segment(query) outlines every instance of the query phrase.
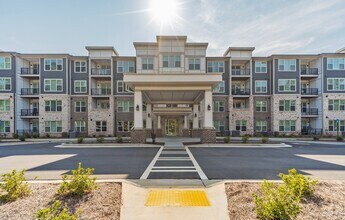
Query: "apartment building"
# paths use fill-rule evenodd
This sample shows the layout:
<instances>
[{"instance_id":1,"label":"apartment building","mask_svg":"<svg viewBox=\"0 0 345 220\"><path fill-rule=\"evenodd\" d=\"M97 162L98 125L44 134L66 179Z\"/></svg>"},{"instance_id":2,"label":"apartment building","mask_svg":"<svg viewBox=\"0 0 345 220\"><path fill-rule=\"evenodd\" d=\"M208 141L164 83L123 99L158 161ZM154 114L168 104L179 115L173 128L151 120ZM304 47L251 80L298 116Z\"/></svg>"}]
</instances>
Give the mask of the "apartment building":
<instances>
[{"instance_id":1,"label":"apartment building","mask_svg":"<svg viewBox=\"0 0 345 220\"><path fill-rule=\"evenodd\" d=\"M216 135L291 134L305 135L322 134L336 135L345 132L345 49L332 53L287 55L288 54L275 54L268 57L258 57L252 56L255 47L229 47L222 56L214 57L207 56L208 43L188 42L186 36L158 36L155 42L134 42L136 56L121 56L113 47L97 46L86 46L88 56L75 56L68 54L25 54L17 52L0 51L0 133L9 136L14 133L35 133L41 136L57 136L66 135L73 131L86 136L131 136L132 142L142 142L153 133L159 136L185 136L200 137L202 142L215 142Z\"/></svg>"}]
</instances>

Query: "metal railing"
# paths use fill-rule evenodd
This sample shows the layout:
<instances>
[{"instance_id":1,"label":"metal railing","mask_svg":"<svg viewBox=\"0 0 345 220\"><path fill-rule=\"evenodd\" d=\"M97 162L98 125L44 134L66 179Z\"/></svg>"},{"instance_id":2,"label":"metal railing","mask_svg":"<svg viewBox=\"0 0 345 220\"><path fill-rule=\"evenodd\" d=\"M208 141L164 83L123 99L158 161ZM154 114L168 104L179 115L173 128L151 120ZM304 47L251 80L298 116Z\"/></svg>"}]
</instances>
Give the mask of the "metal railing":
<instances>
[{"instance_id":1,"label":"metal railing","mask_svg":"<svg viewBox=\"0 0 345 220\"><path fill-rule=\"evenodd\" d=\"M111 75L111 69L99 68L92 68L91 71L91 75Z\"/></svg>"},{"instance_id":2,"label":"metal railing","mask_svg":"<svg viewBox=\"0 0 345 220\"><path fill-rule=\"evenodd\" d=\"M316 129L312 128L302 127L301 132L302 135L322 135L323 133L322 129Z\"/></svg>"},{"instance_id":3,"label":"metal railing","mask_svg":"<svg viewBox=\"0 0 345 220\"><path fill-rule=\"evenodd\" d=\"M318 88L302 88L301 91L301 95L318 95Z\"/></svg>"},{"instance_id":4,"label":"metal railing","mask_svg":"<svg viewBox=\"0 0 345 220\"><path fill-rule=\"evenodd\" d=\"M111 95L111 89L110 89L95 88L91 89L91 95Z\"/></svg>"},{"instance_id":5,"label":"metal railing","mask_svg":"<svg viewBox=\"0 0 345 220\"><path fill-rule=\"evenodd\" d=\"M16 133L21 136L22 135L27 135L25 136L29 137L33 135L35 135L39 136L39 130L37 129L22 129L20 130L16 130Z\"/></svg>"},{"instance_id":6,"label":"metal railing","mask_svg":"<svg viewBox=\"0 0 345 220\"><path fill-rule=\"evenodd\" d=\"M23 67L22 69L21 67L21 75L38 75L39 73L39 69L37 68L27 68Z\"/></svg>"},{"instance_id":7,"label":"metal railing","mask_svg":"<svg viewBox=\"0 0 345 220\"><path fill-rule=\"evenodd\" d=\"M21 91L21 95L39 95L39 88L22 88Z\"/></svg>"},{"instance_id":8,"label":"metal railing","mask_svg":"<svg viewBox=\"0 0 345 220\"><path fill-rule=\"evenodd\" d=\"M231 71L232 75L250 75L250 69L232 69Z\"/></svg>"},{"instance_id":9,"label":"metal railing","mask_svg":"<svg viewBox=\"0 0 345 220\"><path fill-rule=\"evenodd\" d=\"M232 89L232 95L250 95L250 89L246 88L244 89Z\"/></svg>"},{"instance_id":10,"label":"metal railing","mask_svg":"<svg viewBox=\"0 0 345 220\"><path fill-rule=\"evenodd\" d=\"M304 115L318 115L318 109L316 108L302 108L301 110L301 114Z\"/></svg>"},{"instance_id":11,"label":"metal railing","mask_svg":"<svg viewBox=\"0 0 345 220\"><path fill-rule=\"evenodd\" d=\"M37 109L21 109L21 116L39 116L39 110Z\"/></svg>"},{"instance_id":12,"label":"metal railing","mask_svg":"<svg viewBox=\"0 0 345 220\"><path fill-rule=\"evenodd\" d=\"M301 75L316 75L320 74L318 72L318 68L307 68L305 69L301 69Z\"/></svg>"}]
</instances>

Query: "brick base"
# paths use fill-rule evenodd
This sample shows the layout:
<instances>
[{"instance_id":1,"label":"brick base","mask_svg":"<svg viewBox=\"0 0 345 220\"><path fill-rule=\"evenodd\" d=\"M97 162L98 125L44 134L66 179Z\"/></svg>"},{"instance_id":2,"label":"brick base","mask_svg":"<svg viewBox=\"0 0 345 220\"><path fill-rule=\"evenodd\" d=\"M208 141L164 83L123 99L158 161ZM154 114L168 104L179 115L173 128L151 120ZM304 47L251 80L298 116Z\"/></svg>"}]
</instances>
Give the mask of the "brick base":
<instances>
[{"instance_id":1,"label":"brick base","mask_svg":"<svg viewBox=\"0 0 345 220\"><path fill-rule=\"evenodd\" d=\"M146 141L146 130L144 129L135 129L131 131L131 142L134 143L145 143Z\"/></svg>"},{"instance_id":2,"label":"brick base","mask_svg":"<svg viewBox=\"0 0 345 220\"><path fill-rule=\"evenodd\" d=\"M162 133L163 133L162 129L157 129L155 130L156 134L156 137L162 137Z\"/></svg>"},{"instance_id":3,"label":"brick base","mask_svg":"<svg viewBox=\"0 0 345 220\"><path fill-rule=\"evenodd\" d=\"M183 137L190 137L190 130L188 129L183 129L182 132Z\"/></svg>"},{"instance_id":4,"label":"brick base","mask_svg":"<svg viewBox=\"0 0 345 220\"><path fill-rule=\"evenodd\" d=\"M201 143L215 143L216 141L216 129L215 129L209 128L211 129L200 129L201 133L200 139L201 141Z\"/></svg>"},{"instance_id":5,"label":"brick base","mask_svg":"<svg viewBox=\"0 0 345 220\"><path fill-rule=\"evenodd\" d=\"M193 139L195 137L196 138L200 138L201 136L201 129L194 129L191 131Z\"/></svg>"},{"instance_id":6,"label":"brick base","mask_svg":"<svg viewBox=\"0 0 345 220\"><path fill-rule=\"evenodd\" d=\"M146 138L151 138L152 136L152 129L145 129L146 134Z\"/></svg>"}]
</instances>

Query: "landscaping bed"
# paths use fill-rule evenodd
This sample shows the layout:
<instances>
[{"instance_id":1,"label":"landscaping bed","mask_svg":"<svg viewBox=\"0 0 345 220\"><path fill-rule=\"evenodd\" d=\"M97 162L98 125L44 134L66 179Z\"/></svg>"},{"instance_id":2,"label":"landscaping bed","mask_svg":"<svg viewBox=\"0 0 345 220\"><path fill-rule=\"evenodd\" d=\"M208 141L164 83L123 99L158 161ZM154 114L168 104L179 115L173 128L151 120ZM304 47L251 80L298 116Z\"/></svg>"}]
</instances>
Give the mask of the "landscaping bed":
<instances>
[{"instance_id":1,"label":"landscaping bed","mask_svg":"<svg viewBox=\"0 0 345 220\"><path fill-rule=\"evenodd\" d=\"M59 188L59 184L30 183L30 188L32 191L29 196L17 200L13 202L5 203L0 201L0 219L35 219L35 213L40 210L54 203L55 199L59 199L61 203L68 207L68 211L73 213L80 209L80 219L120 219L121 195L121 183L98 183L98 188L85 195L78 197L60 197L55 194Z\"/></svg>"},{"instance_id":2,"label":"landscaping bed","mask_svg":"<svg viewBox=\"0 0 345 220\"><path fill-rule=\"evenodd\" d=\"M330 220L341 219L345 219L345 182L319 182L316 187L315 194L309 198L303 199L301 203L302 211L298 215L296 219ZM260 190L260 183L252 183L245 182L241 183L228 183L225 185L228 202L229 219L257 219L254 201L252 195L253 193L257 194Z\"/></svg>"}]
</instances>

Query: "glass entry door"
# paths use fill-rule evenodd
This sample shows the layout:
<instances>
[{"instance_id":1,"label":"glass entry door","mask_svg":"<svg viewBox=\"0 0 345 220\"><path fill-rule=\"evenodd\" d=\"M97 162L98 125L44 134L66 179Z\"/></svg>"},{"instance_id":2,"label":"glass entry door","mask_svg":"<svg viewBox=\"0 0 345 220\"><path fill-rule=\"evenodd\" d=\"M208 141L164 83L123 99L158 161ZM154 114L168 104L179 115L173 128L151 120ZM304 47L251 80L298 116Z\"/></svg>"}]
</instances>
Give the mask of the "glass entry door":
<instances>
[{"instance_id":1,"label":"glass entry door","mask_svg":"<svg viewBox=\"0 0 345 220\"><path fill-rule=\"evenodd\" d=\"M178 124L177 119L166 119L165 128L165 132L167 136L177 136L178 126Z\"/></svg>"}]
</instances>

